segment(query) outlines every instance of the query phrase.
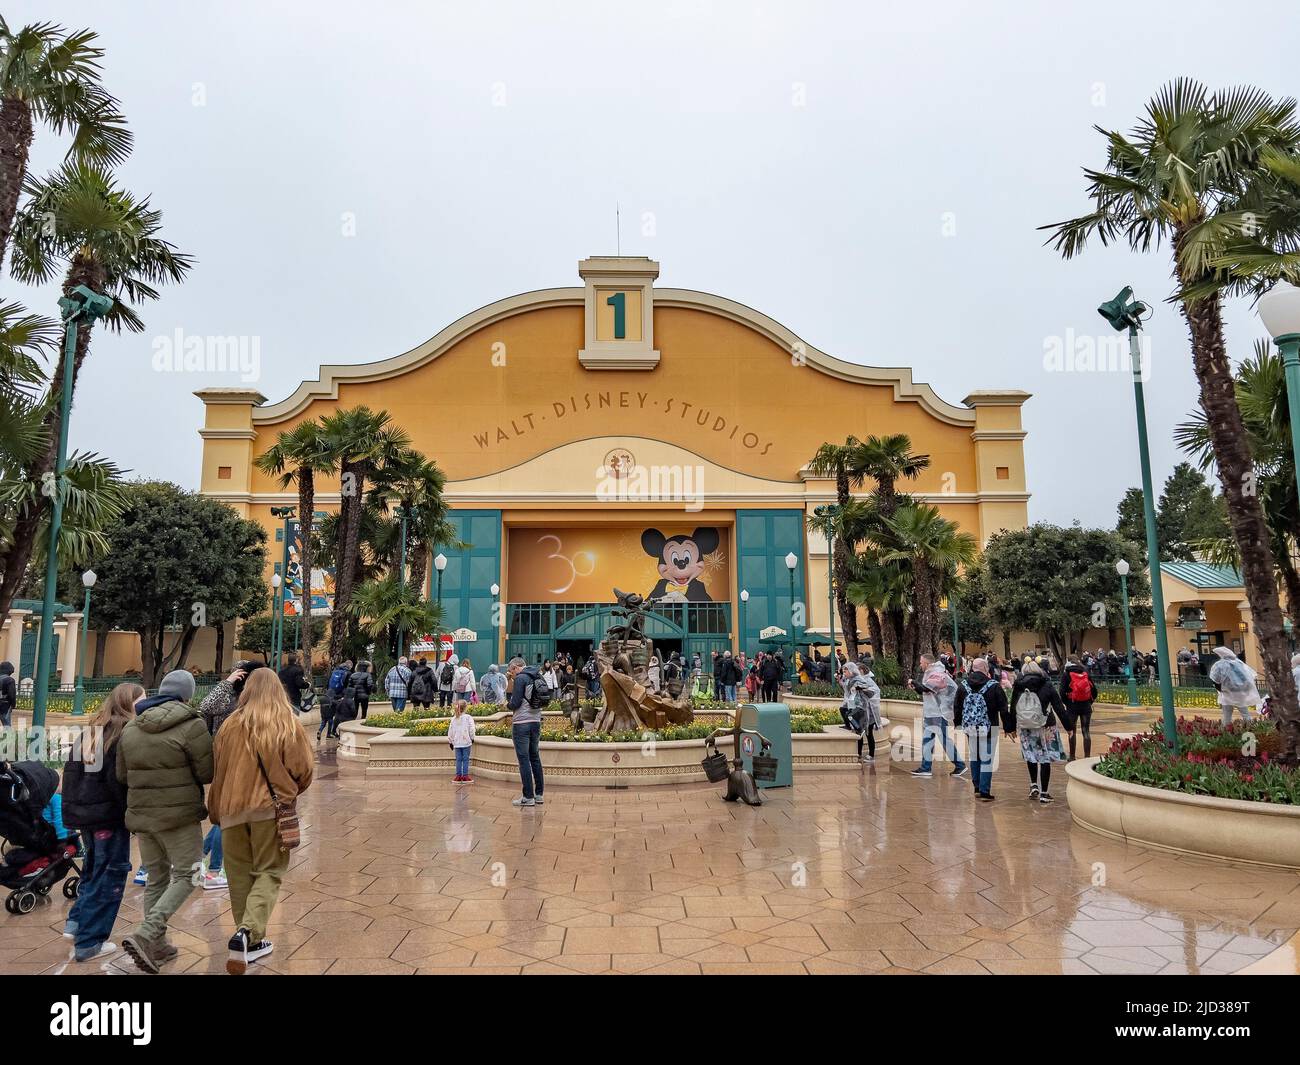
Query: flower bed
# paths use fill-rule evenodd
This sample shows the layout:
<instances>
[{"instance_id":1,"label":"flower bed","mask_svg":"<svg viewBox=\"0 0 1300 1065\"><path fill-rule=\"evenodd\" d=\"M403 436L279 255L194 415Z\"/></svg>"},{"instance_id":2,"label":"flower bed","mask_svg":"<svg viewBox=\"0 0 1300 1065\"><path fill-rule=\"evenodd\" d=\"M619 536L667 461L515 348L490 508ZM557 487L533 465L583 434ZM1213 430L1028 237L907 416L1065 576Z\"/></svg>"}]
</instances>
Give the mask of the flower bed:
<instances>
[{"instance_id":1,"label":"flower bed","mask_svg":"<svg viewBox=\"0 0 1300 1065\"><path fill-rule=\"evenodd\" d=\"M797 696L817 698L833 698L842 699L843 693L840 685L820 681L816 682L794 684L790 693ZM882 698L910 701L920 701L920 695L911 689L898 686L881 685Z\"/></svg>"},{"instance_id":2,"label":"flower bed","mask_svg":"<svg viewBox=\"0 0 1300 1065\"><path fill-rule=\"evenodd\" d=\"M697 716L696 721L688 725L673 726L651 732L630 731L614 733L575 732L567 719L561 717L544 721L539 739L544 742L589 743L640 743L652 738L662 741L673 741L705 738L719 727L731 722L725 714ZM447 736L449 725L448 719L426 720L413 722L404 734L411 737ZM492 722L476 725L476 735L508 739L513 737L512 725L507 722Z\"/></svg>"},{"instance_id":3,"label":"flower bed","mask_svg":"<svg viewBox=\"0 0 1300 1065\"><path fill-rule=\"evenodd\" d=\"M1211 719L1178 719L1179 754L1175 755L1165 744L1160 721L1150 731L1114 742L1109 753L1102 757L1094 768L1097 773L1110 779L1194 795L1285 805L1300 805L1300 772L1277 763L1282 744L1277 728L1270 721L1236 722L1226 727Z\"/></svg>"},{"instance_id":4,"label":"flower bed","mask_svg":"<svg viewBox=\"0 0 1300 1065\"><path fill-rule=\"evenodd\" d=\"M1175 706L1189 708L1217 708L1217 693L1213 688L1175 687L1173 691ZM1097 702L1128 705L1129 696L1127 686L1120 684L1098 684ZM1161 700L1159 686L1139 685L1137 689L1137 704L1144 706L1161 706Z\"/></svg>"}]
</instances>

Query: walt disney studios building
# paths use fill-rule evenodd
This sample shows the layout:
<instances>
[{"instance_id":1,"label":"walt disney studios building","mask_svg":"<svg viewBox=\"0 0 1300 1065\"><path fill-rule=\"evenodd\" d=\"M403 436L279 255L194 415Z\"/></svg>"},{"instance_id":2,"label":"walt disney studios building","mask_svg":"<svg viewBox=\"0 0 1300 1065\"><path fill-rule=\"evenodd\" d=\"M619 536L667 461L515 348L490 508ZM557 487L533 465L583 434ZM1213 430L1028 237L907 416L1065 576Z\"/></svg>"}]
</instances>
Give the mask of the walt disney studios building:
<instances>
[{"instance_id":1,"label":"walt disney studios building","mask_svg":"<svg viewBox=\"0 0 1300 1065\"><path fill-rule=\"evenodd\" d=\"M531 661L563 649L584 653L609 625L615 587L667 598L648 630L664 651L758 650L761 634L788 633L793 600L807 604L807 631L824 634L828 627L826 542L805 527L813 508L834 500L834 483L811 475L806 465L821 443L903 432L932 465L910 489L979 539L1025 526L1027 503L1020 408L1029 394L1015 390L974 392L959 406L945 401L903 367L864 366L824 353L760 311L703 291L656 287L660 264L643 257L594 257L577 264L582 284L511 295L465 315L411 351L376 362L321 366L319 376L273 404L249 389L211 388L196 393L205 405L201 490L267 526L275 570L281 566L283 530L270 508L296 503L296 496L253 464L282 431L340 408L363 404L387 411L447 476L446 494L464 549L450 551L442 582L445 628L480 668L516 653ZM318 513L338 507L338 484L317 483ZM438 398L455 395L455 409L438 418ZM314 580L325 604L332 578L317 573Z\"/></svg>"}]
</instances>

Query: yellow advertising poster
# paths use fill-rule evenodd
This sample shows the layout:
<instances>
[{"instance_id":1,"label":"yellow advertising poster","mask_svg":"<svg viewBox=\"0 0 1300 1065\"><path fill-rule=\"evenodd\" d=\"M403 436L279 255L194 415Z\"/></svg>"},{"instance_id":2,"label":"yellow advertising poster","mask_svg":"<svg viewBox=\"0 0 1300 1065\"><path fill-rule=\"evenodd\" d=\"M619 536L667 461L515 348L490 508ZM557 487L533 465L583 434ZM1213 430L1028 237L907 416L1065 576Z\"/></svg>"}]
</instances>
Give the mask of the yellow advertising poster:
<instances>
[{"instance_id":1,"label":"yellow advertising poster","mask_svg":"<svg viewBox=\"0 0 1300 1065\"><path fill-rule=\"evenodd\" d=\"M613 588L638 592L671 602L727 602L730 598L729 528L716 526L664 525L656 527L609 527L545 529L517 528L510 530L508 544L509 598L514 603L534 602L613 603Z\"/></svg>"}]
</instances>

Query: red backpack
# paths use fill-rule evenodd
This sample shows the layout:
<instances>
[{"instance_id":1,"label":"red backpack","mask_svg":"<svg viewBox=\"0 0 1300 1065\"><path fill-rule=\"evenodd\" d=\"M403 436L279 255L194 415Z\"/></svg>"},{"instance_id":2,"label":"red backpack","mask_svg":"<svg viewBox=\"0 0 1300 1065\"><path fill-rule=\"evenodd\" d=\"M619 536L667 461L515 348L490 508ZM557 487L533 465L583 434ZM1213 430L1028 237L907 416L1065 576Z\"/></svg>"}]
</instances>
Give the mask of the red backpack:
<instances>
[{"instance_id":1,"label":"red backpack","mask_svg":"<svg viewBox=\"0 0 1300 1065\"><path fill-rule=\"evenodd\" d=\"M1076 671L1069 673L1069 701L1074 702L1089 702L1092 698L1092 686L1091 681L1086 672Z\"/></svg>"}]
</instances>

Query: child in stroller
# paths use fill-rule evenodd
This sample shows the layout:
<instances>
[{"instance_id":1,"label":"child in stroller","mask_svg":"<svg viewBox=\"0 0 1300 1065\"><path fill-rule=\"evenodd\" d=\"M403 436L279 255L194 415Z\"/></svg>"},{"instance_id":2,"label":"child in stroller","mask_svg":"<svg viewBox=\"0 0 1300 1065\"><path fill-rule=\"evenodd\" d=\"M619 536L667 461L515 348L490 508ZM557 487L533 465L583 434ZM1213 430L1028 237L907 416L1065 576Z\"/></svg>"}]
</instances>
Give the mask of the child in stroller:
<instances>
[{"instance_id":1,"label":"child in stroller","mask_svg":"<svg viewBox=\"0 0 1300 1065\"><path fill-rule=\"evenodd\" d=\"M39 898L45 896L53 886L62 882L65 898L76 898L81 870L75 861L79 848L76 837L62 838L55 825L42 814L49 807L55 821L61 822L57 807L59 777L57 772L39 762L26 761L17 763L0 762L0 836L4 841L4 858L0 866L0 885L12 889L5 901L5 909L12 914L26 914L34 909Z\"/></svg>"}]
</instances>

